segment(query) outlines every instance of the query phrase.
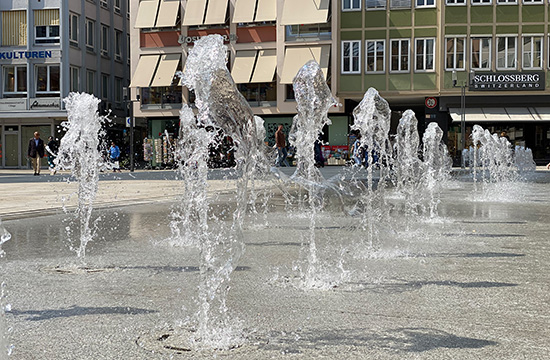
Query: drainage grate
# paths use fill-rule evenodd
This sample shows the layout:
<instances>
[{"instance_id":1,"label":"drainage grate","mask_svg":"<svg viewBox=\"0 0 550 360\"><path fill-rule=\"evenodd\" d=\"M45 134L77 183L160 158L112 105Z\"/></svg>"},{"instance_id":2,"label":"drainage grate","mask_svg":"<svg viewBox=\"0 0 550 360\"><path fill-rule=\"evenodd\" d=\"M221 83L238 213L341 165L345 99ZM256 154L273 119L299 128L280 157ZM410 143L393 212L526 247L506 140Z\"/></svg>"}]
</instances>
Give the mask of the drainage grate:
<instances>
[{"instance_id":1,"label":"drainage grate","mask_svg":"<svg viewBox=\"0 0 550 360\"><path fill-rule=\"evenodd\" d=\"M113 266L103 267L80 266L72 265L62 266L58 265L51 267L44 267L40 269L43 272L61 274L83 274L105 272L111 272L116 270L117 268Z\"/></svg>"}]
</instances>

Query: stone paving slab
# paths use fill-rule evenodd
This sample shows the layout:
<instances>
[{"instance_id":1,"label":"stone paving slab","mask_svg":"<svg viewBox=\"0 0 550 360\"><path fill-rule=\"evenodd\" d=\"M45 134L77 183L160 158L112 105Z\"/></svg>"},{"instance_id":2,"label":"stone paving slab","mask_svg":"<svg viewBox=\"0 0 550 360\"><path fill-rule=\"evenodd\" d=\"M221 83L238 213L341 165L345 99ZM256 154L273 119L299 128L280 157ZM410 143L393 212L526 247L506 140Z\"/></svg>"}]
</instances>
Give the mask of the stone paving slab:
<instances>
[{"instance_id":1,"label":"stone paving slab","mask_svg":"<svg viewBox=\"0 0 550 360\"><path fill-rule=\"evenodd\" d=\"M33 218L8 219L3 222L14 236L3 248L8 255L0 261L0 273L6 285L6 302L12 306L6 315L9 342L15 346L11 359L312 359L545 359L550 353L550 243L550 184L545 180L531 183L519 183L510 198L480 201L472 193L472 184L455 182L444 191L437 220L409 219L399 215L399 200L394 200L395 216L382 230L376 252L368 252L360 244L363 234L357 230L357 219L338 212L320 213L315 232L321 271L332 279L344 275L338 269L339 260L347 272L337 286L324 290L307 290L300 286L299 269L303 269L307 247L307 216L296 210L281 211L281 206L247 220L244 235L246 250L233 275L227 304L231 317L242 321L245 341L241 347L224 351L179 351L165 348L159 338L168 337L177 340L175 328L184 336L196 311L199 268L197 249L170 245L169 215L173 202L163 201L99 209L94 216L102 218L94 241L89 244L85 264L91 268L104 268L99 272L66 273L51 271L57 267L66 268L72 264L83 266L71 250L64 230L67 215L59 213ZM271 202L282 204L280 197Z\"/></svg>"}]
</instances>

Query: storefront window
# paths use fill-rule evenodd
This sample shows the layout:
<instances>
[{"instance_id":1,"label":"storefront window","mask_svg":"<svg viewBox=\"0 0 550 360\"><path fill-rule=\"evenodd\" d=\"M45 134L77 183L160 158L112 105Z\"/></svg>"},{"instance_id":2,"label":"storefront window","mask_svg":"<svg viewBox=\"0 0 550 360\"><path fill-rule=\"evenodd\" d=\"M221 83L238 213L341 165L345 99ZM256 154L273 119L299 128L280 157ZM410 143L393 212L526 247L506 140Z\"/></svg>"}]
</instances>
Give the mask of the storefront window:
<instances>
[{"instance_id":1,"label":"storefront window","mask_svg":"<svg viewBox=\"0 0 550 360\"><path fill-rule=\"evenodd\" d=\"M173 85L169 87L161 87L141 88L141 105L147 108L175 108L181 106L182 100L182 87Z\"/></svg>"}]
</instances>

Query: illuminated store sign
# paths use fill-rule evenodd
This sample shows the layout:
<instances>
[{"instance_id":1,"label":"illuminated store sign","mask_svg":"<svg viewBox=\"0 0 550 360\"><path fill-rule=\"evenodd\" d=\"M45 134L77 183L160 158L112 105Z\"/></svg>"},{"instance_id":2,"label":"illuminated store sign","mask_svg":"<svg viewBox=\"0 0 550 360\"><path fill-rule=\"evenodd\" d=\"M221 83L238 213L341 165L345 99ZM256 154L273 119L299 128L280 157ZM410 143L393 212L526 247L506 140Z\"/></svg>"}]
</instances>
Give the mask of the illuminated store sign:
<instances>
[{"instance_id":1,"label":"illuminated store sign","mask_svg":"<svg viewBox=\"0 0 550 360\"><path fill-rule=\"evenodd\" d=\"M545 73L543 72L506 73L476 73L472 77L469 89L471 91L511 91L534 90L545 90Z\"/></svg>"}]
</instances>

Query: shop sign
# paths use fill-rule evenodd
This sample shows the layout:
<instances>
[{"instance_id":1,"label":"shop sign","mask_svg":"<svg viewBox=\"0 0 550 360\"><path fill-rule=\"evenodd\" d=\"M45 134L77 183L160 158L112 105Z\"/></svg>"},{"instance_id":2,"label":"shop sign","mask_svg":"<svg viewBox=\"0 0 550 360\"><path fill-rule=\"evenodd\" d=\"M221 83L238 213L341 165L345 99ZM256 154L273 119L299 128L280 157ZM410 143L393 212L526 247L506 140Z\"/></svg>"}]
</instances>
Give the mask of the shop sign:
<instances>
[{"instance_id":1,"label":"shop sign","mask_svg":"<svg viewBox=\"0 0 550 360\"><path fill-rule=\"evenodd\" d=\"M539 72L506 73L495 73L491 72L483 73L475 73L472 78L469 88L470 91L521 91L525 90L529 91L538 90L545 90L545 72Z\"/></svg>"},{"instance_id":2,"label":"shop sign","mask_svg":"<svg viewBox=\"0 0 550 360\"><path fill-rule=\"evenodd\" d=\"M0 60L26 59L41 59L52 58L52 50L41 50L39 51L16 51L0 52Z\"/></svg>"},{"instance_id":3,"label":"shop sign","mask_svg":"<svg viewBox=\"0 0 550 360\"><path fill-rule=\"evenodd\" d=\"M27 99L25 98L13 98L11 99L0 99L0 111L12 111L27 110Z\"/></svg>"},{"instance_id":4,"label":"shop sign","mask_svg":"<svg viewBox=\"0 0 550 360\"><path fill-rule=\"evenodd\" d=\"M31 98L29 102L29 109L32 110L58 110L61 108L60 105L60 98Z\"/></svg>"},{"instance_id":5,"label":"shop sign","mask_svg":"<svg viewBox=\"0 0 550 360\"><path fill-rule=\"evenodd\" d=\"M204 37L208 36L209 35L199 36L188 36L180 35L178 41L181 44L186 44L188 45L194 43L194 42L199 40ZM231 35L223 34L218 34L221 35L224 42L235 41L237 40L237 35L235 34L229 34ZM213 34L208 34L211 35Z\"/></svg>"}]
</instances>

